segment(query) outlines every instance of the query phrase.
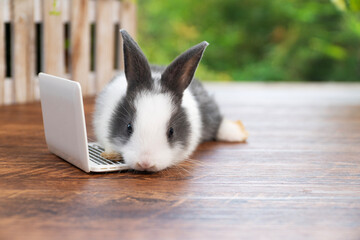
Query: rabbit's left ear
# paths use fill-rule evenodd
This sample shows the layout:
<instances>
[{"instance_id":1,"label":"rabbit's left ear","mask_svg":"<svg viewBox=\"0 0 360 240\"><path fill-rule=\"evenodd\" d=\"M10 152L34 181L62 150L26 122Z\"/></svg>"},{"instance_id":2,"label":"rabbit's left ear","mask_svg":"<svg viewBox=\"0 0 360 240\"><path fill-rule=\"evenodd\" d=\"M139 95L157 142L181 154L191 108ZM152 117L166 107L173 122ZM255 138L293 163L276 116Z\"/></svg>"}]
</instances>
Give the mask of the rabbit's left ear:
<instances>
[{"instance_id":1,"label":"rabbit's left ear","mask_svg":"<svg viewBox=\"0 0 360 240\"><path fill-rule=\"evenodd\" d=\"M151 76L151 72L149 64L145 56L142 51L138 45L134 40L124 29L120 30L123 40L124 62L125 74L128 84L128 90L132 91L130 90L141 88L145 88L150 89L152 85Z\"/></svg>"},{"instance_id":2,"label":"rabbit's left ear","mask_svg":"<svg viewBox=\"0 0 360 240\"><path fill-rule=\"evenodd\" d=\"M161 77L161 84L168 89L180 97L182 97L184 90L188 87L191 82L193 78L198 65L202 57L204 51L209 44L205 40L189 49L185 52L179 56L166 68Z\"/></svg>"}]
</instances>

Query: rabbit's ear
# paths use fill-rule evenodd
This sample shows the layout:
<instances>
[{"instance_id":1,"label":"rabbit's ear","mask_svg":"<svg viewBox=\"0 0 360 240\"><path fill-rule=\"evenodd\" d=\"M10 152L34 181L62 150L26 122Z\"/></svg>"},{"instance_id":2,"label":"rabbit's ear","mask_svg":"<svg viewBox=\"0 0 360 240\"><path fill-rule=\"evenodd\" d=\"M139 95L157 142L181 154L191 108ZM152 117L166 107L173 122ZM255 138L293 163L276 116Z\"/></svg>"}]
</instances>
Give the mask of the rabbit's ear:
<instances>
[{"instance_id":1,"label":"rabbit's ear","mask_svg":"<svg viewBox=\"0 0 360 240\"><path fill-rule=\"evenodd\" d=\"M145 56L140 48L133 38L132 38L124 29L120 30L123 40L124 62L125 74L128 84L128 90L143 88L150 89L152 86L151 76L151 72L149 64Z\"/></svg>"},{"instance_id":2,"label":"rabbit's ear","mask_svg":"<svg viewBox=\"0 0 360 240\"><path fill-rule=\"evenodd\" d=\"M162 75L161 80L161 84L169 90L173 92L177 95L181 97L185 89L188 87L192 80L195 72L204 52L205 48L209 45L205 40L189 49L176 58L165 70Z\"/></svg>"}]
</instances>

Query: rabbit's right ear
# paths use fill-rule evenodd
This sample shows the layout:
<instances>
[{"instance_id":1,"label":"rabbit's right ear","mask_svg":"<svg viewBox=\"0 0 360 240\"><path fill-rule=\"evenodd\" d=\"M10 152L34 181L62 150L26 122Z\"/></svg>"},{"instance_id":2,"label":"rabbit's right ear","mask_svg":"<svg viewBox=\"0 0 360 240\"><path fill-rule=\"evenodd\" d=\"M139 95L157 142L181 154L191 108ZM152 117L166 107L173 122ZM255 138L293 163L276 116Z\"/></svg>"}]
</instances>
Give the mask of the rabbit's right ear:
<instances>
[{"instance_id":1,"label":"rabbit's right ear","mask_svg":"<svg viewBox=\"0 0 360 240\"><path fill-rule=\"evenodd\" d=\"M125 74L128 84L128 91L131 90L141 88L151 89L152 85L151 76L151 72L149 64L145 56L142 51L138 45L130 35L123 29L120 30L123 40L124 62Z\"/></svg>"},{"instance_id":2,"label":"rabbit's right ear","mask_svg":"<svg viewBox=\"0 0 360 240\"><path fill-rule=\"evenodd\" d=\"M167 89L173 92L175 96L182 97L184 90L188 87L191 82L193 78L198 65L206 48L209 45L205 40L189 49L176 58L165 70L162 75L161 80L162 85Z\"/></svg>"}]
</instances>

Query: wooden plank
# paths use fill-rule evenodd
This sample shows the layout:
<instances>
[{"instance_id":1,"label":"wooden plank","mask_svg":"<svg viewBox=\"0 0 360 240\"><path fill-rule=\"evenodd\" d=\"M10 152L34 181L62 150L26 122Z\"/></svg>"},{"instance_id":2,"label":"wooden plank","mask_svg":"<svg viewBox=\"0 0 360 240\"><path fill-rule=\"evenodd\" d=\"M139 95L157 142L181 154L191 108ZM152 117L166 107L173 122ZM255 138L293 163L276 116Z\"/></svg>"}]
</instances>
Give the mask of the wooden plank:
<instances>
[{"instance_id":1,"label":"wooden plank","mask_svg":"<svg viewBox=\"0 0 360 240\"><path fill-rule=\"evenodd\" d=\"M58 76L64 76L65 63L64 58L64 27L62 21L62 10L61 1L57 0L53 1L43 0L43 25L44 47L44 72Z\"/></svg>"},{"instance_id":2,"label":"wooden plank","mask_svg":"<svg viewBox=\"0 0 360 240\"><path fill-rule=\"evenodd\" d=\"M5 78L4 87L4 105L9 105L14 103L14 95L13 97L14 91L13 92L14 87L14 81L10 78Z\"/></svg>"},{"instance_id":3,"label":"wooden plank","mask_svg":"<svg viewBox=\"0 0 360 240\"><path fill-rule=\"evenodd\" d=\"M96 6L97 8L97 2L99 1L93 0L89 0L89 7L88 5L89 10L88 15L88 19L89 23L95 23L96 19L96 13L97 11ZM104 0L100 0L102 1Z\"/></svg>"},{"instance_id":4,"label":"wooden plank","mask_svg":"<svg viewBox=\"0 0 360 240\"><path fill-rule=\"evenodd\" d=\"M125 0L121 2L120 9L120 24L121 28L125 29L135 40L136 38L137 16L137 10L136 5L133 1L127 0ZM121 46L119 49L119 65L120 63L119 69L123 70L124 68L123 56L122 39L123 38L119 37L119 46Z\"/></svg>"},{"instance_id":5,"label":"wooden plank","mask_svg":"<svg viewBox=\"0 0 360 240\"><path fill-rule=\"evenodd\" d=\"M43 21L43 15L42 17L43 13L43 7L42 9L43 1L45 0L31 0L33 1L34 9L34 22L37 23L42 23ZM48 2L53 2L53 0L49 0Z\"/></svg>"},{"instance_id":6,"label":"wooden plank","mask_svg":"<svg viewBox=\"0 0 360 240\"><path fill-rule=\"evenodd\" d=\"M212 142L201 144L188 162L158 173L118 172L103 174L87 174L50 153L46 146L40 104L18 105L0 108L0 239L24 239L24 232L27 239L203 239L335 239L358 240L360 219L360 168L359 164L360 148L360 84L277 84L273 83L259 84L221 84L204 85L214 93L222 111L228 118L242 119L250 134L247 144L231 144ZM92 98L84 100L88 136L93 137L91 124L94 102Z\"/></svg>"},{"instance_id":7,"label":"wooden plank","mask_svg":"<svg viewBox=\"0 0 360 240\"><path fill-rule=\"evenodd\" d=\"M71 13L70 12L70 8L71 0L61 0L62 10L62 19L63 23L66 23L71 21L70 18Z\"/></svg>"},{"instance_id":8,"label":"wooden plank","mask_svg":"<svg viewBox=\"0 0 360 240\"><path fill-rule=\"evenodd\" d=\"M96 73L96 90L99 91L110 81L114 74L114 68L113 70L114 62L114 27L113 20L112 11L114 4L114 0L103 0L101 1L97 1L96 10L96 41L95 39L96 47L96 63L95 67Z\"/></svg>"},{"instance_id":9,"label":"wooden plank","mask_svg":"<svg viewBox=\"0 0 360 240\"><path fill-rule=\"evenodd\" d=\"M5 71L6 67L5 56L4 35L4 30L5 32L4 25L4 12L3 10L5 6L5 2L2 0L0 0L0 105L3 105L5 100L4 96L5 90Z\"/></svg>"},{"instance_id":10,"label":"wooden plank","mask_svg":"<svg viewBox=\"0 0 360 240\"><path fill-rule=\"evenodd\" d=\"M137 10L136 5L133 1L127 0L125 0L121 2L120 14L121 18L121 27L125 29L134 39L136 39L136 35L137 17Z\"/></svg>"},{"instance_id":11,"label":"wooden plank","mask_svg":"<svg viewBox=\"0 0 360 240\"><path fill-rule=\"evenodd\" d=\"M83 95L87 95L89 90L88 87L89 72L90 66L90 35L88 13L89 1L85 0L72 0L70 5L71 15L71 69L72 79L79 82L81 84Z\"/></svg>"},{"instance_id":12,"label":"wooden plank","mask_svg":"<svg viewBox=\"0 0 360 240\"><path fill-rule=\"evenodd\" d=\"M28 101L32 101L36 100L35 97L35 93L37 85L36 84L35 68L36 54L36 50L35 45L36 47L35 38L35 32L34 11L34 4L33 0L28 0L29 16L28 30L29 52L28 59L29 63L28 74L28 90L27 88Z\"/></svg>"},{"instance_id":13,"label":"wooden plank","mask_svg":"<svg viewBox=\"0 0 360 240\"><path fill-rule=\"evenodd\" d=\"M34 18L33 1L24 0L11 1L12 7L13 31L13 56L12 71L15 89L15 102L21 103L33 100L34 94L34 66L35 60L34 55L35 51L34 34Z\"/></svg>"},{"instance_id":14,"label":"wooden plank","mask_svg":"<svg viewBox=\"0 0 360 240\"><path fill-rule=\"evenodd\" d=\"M9 22L11 21L10 17L11 9L10 0L2 0L2 1L4 5L2 6L4 6L2 14L3 14L3 17L5 22Z\"/></svg>"}]
</instances>

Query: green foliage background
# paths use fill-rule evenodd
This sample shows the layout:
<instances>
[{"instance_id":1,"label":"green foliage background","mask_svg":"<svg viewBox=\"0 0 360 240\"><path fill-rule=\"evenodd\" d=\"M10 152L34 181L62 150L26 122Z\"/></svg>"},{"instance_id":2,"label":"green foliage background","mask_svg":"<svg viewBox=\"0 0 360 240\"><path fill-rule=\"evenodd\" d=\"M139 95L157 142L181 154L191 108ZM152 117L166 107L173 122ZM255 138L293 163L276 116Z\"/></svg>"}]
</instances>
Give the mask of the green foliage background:
<instances>
[{"instance_id":1,"label":"green foliage background","mask_svg":"<svg viewBox=\"0 0 360 240\"><path fill-rule=\"evenodd\" d=\"M307 0L212 0L201 1L187 0L176 1L154 0L138 0L138 37L139 43L149 60L153 63L166 65L182 52L193 45L205 40L210 42L196 75L205 80L221 80L286 81L360 81L360 18L359 13L341 11L341 6L347 2L339 0L332 1L324 0L311 1Z\"/></svg>"}]
</instances>

